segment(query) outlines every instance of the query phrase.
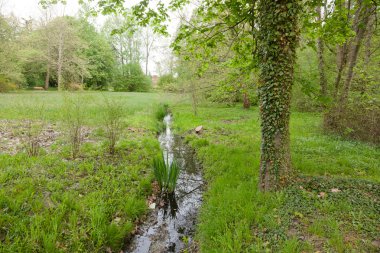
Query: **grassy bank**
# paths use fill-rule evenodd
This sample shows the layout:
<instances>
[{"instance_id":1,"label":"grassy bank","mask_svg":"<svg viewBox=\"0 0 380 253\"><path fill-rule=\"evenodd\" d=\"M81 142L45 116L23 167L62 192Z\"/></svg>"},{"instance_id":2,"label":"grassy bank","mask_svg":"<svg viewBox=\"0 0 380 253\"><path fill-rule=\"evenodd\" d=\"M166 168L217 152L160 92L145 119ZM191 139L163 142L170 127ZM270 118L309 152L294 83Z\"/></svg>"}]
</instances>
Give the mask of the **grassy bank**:
<instances>
[{"instance_id":1,"label":"grassy bank","mask_svg":"<svg viewBox=\"0 0 380 253\"><path fill-rule=\"evenodd\" d=\"M0 153L0 252L119 252L123 245L125 238L129 236L134 228L134 224L146 211L146 199L151 190L152 171L150 170L151 160L159 151L159 145L156 139L156 127L155 110L157 104L166 100L169 96L158 94L117 93L90 93L62 94L55 92L27 92L11 94L0 94L0 131L8 138L2 138ZM8 154L9 141L21 135L24 128L20 128L26 119L36 122L44 121L50 127L48 132L58 133L49 148L43 148L39 156L29 157L23 147L22 137L15 154ZM72 159L68 152L68 144L64 134L66 125L62 123L65 107L71 102L79 104L83 114L83 123L88 130L85 141L79 151L78 158ZM121 106L122 120L123 126L120 131L120 139L117 143L115 155L108 154L103 115L107 115L105 99Z\"/></svg>"},{"instance_id":2,"label":"grassy bank","mask_svg":"<svg viewBox=\"0 0 380 253\"><path fill-rule=\"evenodd\" d=\"M293 113L291 120L291 141L293 165L300 176L292 185L278 193L269 193L265 194L258 192L258 173L260 153L260 138L259 117L257 109L246 111L239 108L201 107L197 118L192 114L191 106L173 106L175 130L185 135L187 140L197 151L200 160L203 164L205 177L208 184L201 213L197 236L202 252L379 252L380 190L380 149L361 143L344 141L337 137L324 135L320 130L321 118L319 114L301 113ZM187 132L199 125L203 125L205 129L200 136Z\"/></svg>"}]
</instances>

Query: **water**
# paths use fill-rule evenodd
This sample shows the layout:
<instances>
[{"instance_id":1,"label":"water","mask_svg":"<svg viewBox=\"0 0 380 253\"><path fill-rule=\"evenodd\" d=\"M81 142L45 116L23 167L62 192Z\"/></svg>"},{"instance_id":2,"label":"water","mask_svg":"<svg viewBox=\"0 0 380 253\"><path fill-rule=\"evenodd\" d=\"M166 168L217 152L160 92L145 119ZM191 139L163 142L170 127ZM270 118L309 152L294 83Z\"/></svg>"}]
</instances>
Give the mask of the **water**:
<instances>
[{"instance_id":1,"label":"water","mask_svg":"<svg viewBox=\"0 0 380 253\"><path fill-rule=\"evenodd\" d=\"M196 222L197 214L202 201L203 181L199 165L196 160L195 154L193 150L183 143L181 137L174 135L171 128L172 119L172 115L168 115L163 119L167 129L158 138L165 157L171 163L175 159L181 168L181 172L177 184L175 195L170 197L166 201L168 204L161 208L156 208L151 214L146 222L140 227L139 232L131 242L126 253L150 253L179 252L191 245Z\"/></svg>"}]
</instances>

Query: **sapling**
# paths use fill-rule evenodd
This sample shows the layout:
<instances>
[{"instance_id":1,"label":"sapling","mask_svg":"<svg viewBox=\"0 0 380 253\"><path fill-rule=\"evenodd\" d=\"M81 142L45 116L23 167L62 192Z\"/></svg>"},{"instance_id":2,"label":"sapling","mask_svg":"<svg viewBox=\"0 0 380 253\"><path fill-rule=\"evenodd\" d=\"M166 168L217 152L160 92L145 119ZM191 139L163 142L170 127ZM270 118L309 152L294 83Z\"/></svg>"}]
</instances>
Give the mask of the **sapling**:
<instances>
[{"instance_id":1,"label":"sapling","mask_svg":"<svg viewBox=\"0 0 380 253\"><path fill-rule=\"evenodd\" d=\"M115 147L121 135L123 126L123 122L122 119L124 114L123 109L121 105L114 102L110 102L108 99L104 98L104 102L105 106L103 121L105 127L105 131L106 137L108 141L108 151L111 155L115 154Z\"/></svg>"},{"instance_id":2,"label":"sapling","mask_svg":"<svg viewBox=\"0 0 380 253\"><path fill-rule=\"evenodd\" d=\"M33 105L23 105L24 108L23 111L26 115L25 127L25 131L24 133L26 141L25 141L24 145L26 152L30 157L39 155L41 146L39 138L45 126L44 115L44 104L33 103ZM37 116L41 119L38 120L33 118L33 114Z\"/></svg>"},{"instance_id":3,"label":"sapling","mask_svg":"<svg viewBox=\"0 0 380 253\"><path fill-rule=\"evenodd\" d=\"M79 97L74 98L73 95L69 96L65 94L64 100L63 109L62 107L63 115L62 113L65 128L64 131L66 133L66 137L71 149L71 155L73 159L77 158L79 154L81 145L82 145L84 136L84 132L85 114L82 107L80 102Z\"/></svg>"}]
</instances>

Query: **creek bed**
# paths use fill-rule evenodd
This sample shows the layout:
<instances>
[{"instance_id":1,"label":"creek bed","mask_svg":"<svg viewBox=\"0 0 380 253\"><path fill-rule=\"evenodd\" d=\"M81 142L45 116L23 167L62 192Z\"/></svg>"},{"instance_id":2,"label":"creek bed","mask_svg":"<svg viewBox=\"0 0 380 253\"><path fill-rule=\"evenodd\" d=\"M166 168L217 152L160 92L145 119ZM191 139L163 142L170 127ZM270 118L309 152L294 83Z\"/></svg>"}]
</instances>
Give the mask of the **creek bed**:
<instances>
[{"instance_id":1,"label":"creek bed","mask_svg":"<svg viewBox=\"0 0 380 253\"><path fill-rule=\"evenodd\" d=\"M200 166L196 159L195 151L185 144L180 136L174 135L171 128L172 116L169 114L163 119L167 130L160 134L158 138L165 157L170 164L174 160L177 162L181 169L175 192L175 198L170 198L166 200L166 205L162 207L157 207L153 210L144 224L139 227L137 235L132 239L125 253L149 253L180 252L185 249L190 247L192 243L197 219L197 213L202 202L203 184L203 180Z\"/></svg>"}]
</instances>

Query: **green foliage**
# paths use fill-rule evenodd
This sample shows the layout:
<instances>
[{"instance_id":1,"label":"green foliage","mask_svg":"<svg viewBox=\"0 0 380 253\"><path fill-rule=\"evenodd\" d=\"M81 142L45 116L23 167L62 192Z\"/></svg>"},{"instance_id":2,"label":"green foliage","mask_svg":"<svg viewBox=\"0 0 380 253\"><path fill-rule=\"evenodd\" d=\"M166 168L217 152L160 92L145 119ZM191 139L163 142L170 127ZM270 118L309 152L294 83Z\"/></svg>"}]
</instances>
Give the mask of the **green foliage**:
<instances>
[{"instance_id":1,"label":"green foliage","mask_svg":"<svg viewBox=\"0 0 380 253\"><path fill-rule=\"evenodd\" d=\"M160 122L162 122L165 116L168 114L169 110L168 104L161 104L157 106L155 114L156 119Z\"/></svg>"},{"instance_id":2,"label":"green foliage","mask_svg":"<svg viewBox=\"0 0 380 253\"><path fill-rule=\"evenodd\" d=\"M76 97L68 95L65 95L64 102L62 109L62 119L65 126L65 132L68 143L70 147L71 158L75 159L79 156L81 146L83 142L84 136L84 126L86 122L85 112L81 102L85 101L81 101Z\"/></svg>"},{"instance_id":3,"label":"green foliage","mask_svg":"<svg viewBox=\"0 0 380 253\"><path fill-rule=\"evenodd\" d=\"M63 112L64 98L62 94L55 92L23 92L19 93L2 94L0 101L0 128L3 132L4 122L11 121L18 126L24 124L25 119L39 120L44 119L53 125L53 131L61 133L52 147L37 157L30 157L22 151L13 156L3 152L4 144L1 139L0 162L0 235L1 239L0 252L104 252L109 251L120 252L124 244L124 240L132 234L136 220L140 220L147 210L146 199L151 193L151 158L160 151L154 127L154 105L175 97L161 94L118 93L102 92L75 93L71 94L73 101L79 100L86 117L86 127L95 130L87 136L93 141L82 144L82 159L72 160L63 156L62 151L67 145L63 142L65 126L61 121ZM126 114L125 119L133 130L124 129L117 145L119 156L108 157L104 155L105 150L101 148L102 139L94 135L96 128L102 127L103 116L107 113L107 109L98 101L103 101L104 97L121 105ZM46 104L42 111L38 108L40 104Z\"/></svg>"},{"instance_id":4,"label":"green foliage","mask_svg":"<svg viewBox=\"0 0 380 253\"><path fill-rule=\"evenodd\" d=\"M0 13L0 77L4 86L5 79L9 82L9 86L12 83L23 84L25 80L22 71L23 60L19 53L20 48L18 35L16 31L19 28L17 22L14 17L9 18L3 17Z\"/></svg>"},{"instance_id":5,"label":"green foliage","mask_svg":"<svg viewBox=\"0 0 380 253\"><path fill-rule=\"evenodd\" d=\"M356 100L355 97L346 104L344 108L335 107L330 109L329 112L325 115L324 126L325 130L329 133L338 134L345 138L364 141L378 145L380 144L380 130L379 126L380 118L380 102L377 98L369 99L364 99L360 96L357 96Z\"/></svg>"},{"instance_id":6,"label":"green foliage","mask_svg":"<svg viewBox=\"0 0 380 253\"><path fill-rule=\"evenodd\" d=\"M116 76L113 82L113 86L115 91L126 91L145 92L149 91L151 86L151 82L150 78L145 75L142 70L140 65L137 63L128 63L130 64L123 65L122 68Z\"/></svg>"},{"instance_id":7,"label":"green foliage","mask_svg":"<svg viewBox=\"0 0 380 253\"><path fill-rule=\"evenodd\" d=\"M162 192L171 193L173 193L175 189L178 177L180 172L180 168L176 161L175 160L170 163L169 165L169 161L165 159L163 155L162 155L155 157L153 160L153 167L155 178L157 181Z\"/></svg>"},{"instance_id":8,"label":"green foliage","mask_svg":"<svg viewBox=\"0 0 380 253\"><path fill-rule=\"evenodd\" d=\"M107 139L107 143L109 152L112 156L115 152L115 147L121 136L122 130L124 126L123 122L124 110L121 104L118 104L114 101L109 101L106 97L104 100L105 109L104 114L103 123L105 127L105 131Z\"/></svg>"},{"instance_id":9,"label":"green foliage","mask_svg":"<svg viewBox=\"0 0 380 253\"><path fill-rule=\"evenodd\" d=\"M178 91L179 86L178 83L178 79L177 79L171 74L166 74L159 77L158 86L165 91L172 92Z\"/></svg>"},{"instance_id":10,"label":"green foliage","mask_svg":"<svg viewBox=\"0 0 380 253\"><path fill-rule=\"evenodd\" d=\"M293 166L304 177L280 192L262 193L258 191L258 168L260 164L260 129L258 109L243 110L239 107L200 106L198 116L194 116L191 111L191 105L170 106L175 117L174 127L186 136L186 140L196 149L198 159L202 164L207 187L200 213L196 239L198 240L201 252L315 252L322 249L326 251L337 252L343 248L355 251L375 252L376 248L372 244L377 235L376 222L378 218L380 173L378 167L380 157L378 148L363 143L346 141L335 136L325 136L321 131L322 115L318 113L292 113L290 128ZM201 136L189 133L189 129L199 125L207 126L207 131ZM310 231L317 231L310 227L322 220L322 237L311 236ZM320 192L326 192L326 198L317 197ZM330 191L336 187L342 192L334 193ZM207 145L199 144L208 141ZM305 240L298 240L301 236Z\"/></svg>"},{"instance_id":11,"label":"green foliage","mask_svg":"<svg viewBox=\"0 0 380 253\"><path fill-rule=\"evenodd\" d=\"M11 82L6 78L1 75L0 76L0 93L3 93L15 90L18 88L17 85Z\"/></svg>"},{"instance_id":12,"label":"green foliage","mask_svg":"<svg viewBox=\"0 0 380 253\"><path fill-rule=\"evenodd\" d=\"M84 19L80 19L77 24L82 38L89 46L84 50L84 54L87 60L88 64L89 77L85 78L86 87L97 90L102 89L102 90L106 89L111 85L114 72L115 74L116 68L115 54L113 51L110 43L103 34L98 33L93 25L89 23Z\"/></svg>"}]
</instances>

